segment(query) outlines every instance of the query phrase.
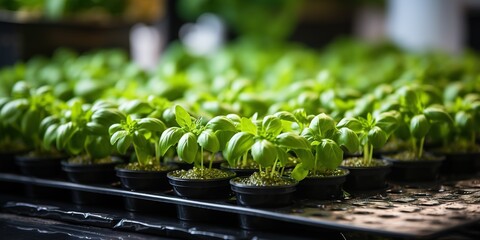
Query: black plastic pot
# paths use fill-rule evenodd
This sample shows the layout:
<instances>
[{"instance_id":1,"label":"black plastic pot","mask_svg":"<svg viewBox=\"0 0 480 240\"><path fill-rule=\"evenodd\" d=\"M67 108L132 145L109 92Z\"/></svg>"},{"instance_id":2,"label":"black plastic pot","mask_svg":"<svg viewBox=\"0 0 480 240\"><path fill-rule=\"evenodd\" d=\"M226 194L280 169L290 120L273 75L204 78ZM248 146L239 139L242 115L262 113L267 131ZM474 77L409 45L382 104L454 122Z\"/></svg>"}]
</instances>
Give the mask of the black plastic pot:
<instances>
[{"instance_id":1,"label":"black plastic pot","mask_svg":"<svg viewBox=\"0 0 480 240\"><path fill-rule=\"evenodd\" d=\"M249 176L255 172L259 170L257 169L248 169L234 168L228 165L228 163L222 163L220 166L221 169L230 171L235 172L237 177L248 176Z\"/></svg>"},{"instance_id":2,"label":"black plastic pot","mask_svg":"<svg viewBox=\"0 0 480 240\"><path fill-rule=\"evenodd\" d=\"M255 186L245 185L238 181L242 178L247 178L247 176L234 178L230 182L232 191L236 193L236 200L238 205L249 207L264 208L269 208L284 207L290 205L293 199L294 193L296 190L297 182L292 180L292 184L281 186ZM267 230L272 229L276 226L276 221L242 214L240 214L239 217L240 226L242 229L259 230Z\"/></svg>"},{"instance_id":3,"label":"black plastic pot","mask_svg":"<svg viewBox=\"0 0 480 240\"><path fill-rule=\"evenodd\" d=\"M167 175L168 172L178 169L178 166L169 163L170 169L163 171L147 171L131 170L125 169L123 165L117 166L115 169L117 178L119 177L123 188L130 190L137 191L162 192L170 189L170 185L168 184ZM139 212L161 212L170 206L162 203L153 202L135 198L125 198L125 207L128 211Z\"/></svg>"},{"instance_id":4,"label":"black plastic pot","mask_svg":"<svg viewBox=\"0 0 480 240\"><path fill-rule=\"evenodd\" d=\"M61 161L62 169L66 173L69 181L77 183L86 184L110 184L118 180L115 175L115 166L122 162L122 160L118 158L114 158L112 162L108 163L96 164L73 164L66 161ZM95 204L94 205L112 203L112 198L106 195L102 194L78 191L76 190L72 190L72 201L76 204L82 205Z\"/></svg>"},{"instance_id":5,"label":"black plastic pot","mask_svg":"<svg viewBox=\"0 0 480 240\"><path fill-rule=\"evenodd\" d=\"M421 183L434 182L438 179L440 172L440 168L446 157L432 157L432 159L426 160L402 160L394 159L388 156L384 156L384 159L392 164L391 172L388 176L389 180L396 183Z\"/></svg>"},{"instance_id":6,"label":"black plastic pot","mask_svg":"<svg viewBox=\"0 0 480 240\"><path fill-rule=\"evenodd\" d=\"M23 175L35 177L46 178L58 178L61 174L61 161L66 158L63 156L48 156L34 157L27 155L15 156L15 164L19 167L20 171Z\"/></svg>"},{"instance_id":7,"label":"black plastic pot","mask_svg":"<svg viewBox=\"0 0 480 240\"><path fill-rule=\"evenodd\" d=\"M239 180L247 177L239 177L231 180L230 181L231 188L233 192L235 192L238 205L252 207L262 207L271 208L287 206L291 204L294 192L298 183L292 180L292 183L288 185L278 186L254 186L242 184Z\"/></svg>"},{"instance_id":8,"label":"black plastic pot","mask_svg":"<svg viewBox=\"0 0 480 240\"><path fill-rule=\"evenodd\" d=\"M340 168L349 170L349 174L347 175L345 184L343 185L346 190L353 193L372 192L383 191L386 187L386 177L390 170L391 164L388 162L374 159L374 161L382 161L383 165L382 166L366 167L360 167L340 166Z\"/></svg>"},{"instance_id":9,"label":"black plastic pot","mask_svg":"<svg viewBox=\"0 0 480 240\"><path fill-rule=\"evenodd\" d=\"M344 173L343 175L323 177L307 177L298 183L295 195L300 198L304 198L320 200L336 199L340 199L343 195L342 186L346 179L349 172L347 169L343 169Z\"/></svg>"},{"instance_id":10,"label":"black plastic pot","mask_svg":"<svg viewBox=\"0 0 480 240\"><path fill-rule=\"evenodd\" d=\"M18 168L15 163L15 156L16 156L20 153L14 152L1 152L0 155L0 172L7 173L17 173L19 172Z\"/></svg>"},{"instance_id":11,"label":"black plastic pot","mask_svg":"<svg viewBox=\"0 0 480 240\"><path fill-rule=\"evenodd\" d=\"M235 176L235 172L227 171L230 175L228 177L216 179L209 179L205 180L201 179L185 179L176 177L171 172L167 174L168 180L173 189L175 195L180 197L189 199L210 200L215 199L217 200L230 198L231 194L229 181ZM222 216L226 213L219 212L193 207L181 205L177 205L177 216L180 220L191 221L208 221L212 222L223 218Z\"/></svg>"},{"instance_id":12,"label":"black plastic pot","mask_svg":"<svg viewBox=\"0 0 480 240\"><path fill-rule=\"evenodd\" d=\"M449 152L434 152L435 155L440 156L445 156L445 160L444 160L440 169L440 174L452 178L456 178L456 179L465 177L469 177L476 174L480 169L478 168L480 165L480 152L459 152L455 153Z\"/></svg>"}]
</instances>

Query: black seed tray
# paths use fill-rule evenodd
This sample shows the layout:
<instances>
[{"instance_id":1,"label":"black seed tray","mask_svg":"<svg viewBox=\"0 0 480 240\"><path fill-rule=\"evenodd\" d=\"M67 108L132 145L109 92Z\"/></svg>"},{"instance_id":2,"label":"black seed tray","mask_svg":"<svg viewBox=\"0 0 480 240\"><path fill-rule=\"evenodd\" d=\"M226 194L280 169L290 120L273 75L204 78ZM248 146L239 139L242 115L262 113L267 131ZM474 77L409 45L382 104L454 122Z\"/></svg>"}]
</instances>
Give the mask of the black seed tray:
<instances>
[{"instance_id":1,"label":"black seed tray","mask_svg":"<svg viewBox=\"0 0 480 240\"><path fill-rule=\"evenodd\" d=\"M432 238L444 235L455 230L468 225L477 225L480 221L480 177L476 176L466 180L446 182L434 184L401 186L391 184L386 187L385 191L375 194L351 196L341 200L329 201L298 200L291 206L283 208L269 209L256 209L237 206L233 198L226 201L208 201L188 200L173 196L171 191L159 193L137 192L124 190L114 186L94 186L79 184L58 180L51 180L28 177L12 174L0 174L0 181L37 185L46 187L84 191L116 196L135 198L171 204L178 204L211 210L258 217L288 224L294 224L316 229L328 229L347 232L354 232L405 238Z\"/></svg>"}]
</instances>

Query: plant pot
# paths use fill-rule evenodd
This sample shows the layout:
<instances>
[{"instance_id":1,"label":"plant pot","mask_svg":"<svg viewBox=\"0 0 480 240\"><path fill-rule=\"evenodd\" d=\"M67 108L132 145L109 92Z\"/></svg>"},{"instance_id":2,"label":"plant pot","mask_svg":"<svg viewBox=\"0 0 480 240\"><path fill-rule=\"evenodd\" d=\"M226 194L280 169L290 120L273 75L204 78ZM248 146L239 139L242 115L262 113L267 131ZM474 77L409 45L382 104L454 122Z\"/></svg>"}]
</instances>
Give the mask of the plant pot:
<instances>
[{"instance_id":1,"label":"plant pot","mask_svg":"<svg viewBox=\"0 0 480 240\"><path fill-rule=\"evenodd\" d=\"M238 205L249 207L268 208L284 207L292 204L293 194L296 190L297 182L292 180L292 183L288 185L278 186L254 186L242 184L239 180L242 178L248 178L248 176L238 177L230 180L232 190L236 195L236 200ZM239 214L239 221L241 229L260 230L269 230L275 228L277 221L243 214Z\"/></svg>"},{"instance_id":2,"label":"plant pot","mask_svg":"<svg viewBox=\"0 0 480 240\"><path fill-rule=\"evenodd\" d=\"M434 152L435 155L440 156L445 156L445 160L444 160L440 169L441 174L450 178L456 178L456 179L460 178L469 177L476 174L479 170L478 166L480 166L479 161L480 163L480 152Z\"/></svg>"},{"instance_id":3,"label":"plant pot","mask_svg":"<svg viewBox=\"0 0 480 240\"><path fill-rule=\"evenodd\" d=\"M391 172L388 176L388 179L393 182L400 183L422 183L435 182L438 178L440 172L440 168L446 157L432 157L432 159L426 160L402 160L394 159L389 156L384 156L384 159L392 164Z\"/></svg>"},{"instance_id":4,"label":"plant pot","mask_svg":"<svg viewBox=\"0 0 480 240\"><path fill-rule=\"evenodd\" d=\"M386 177L390 170L391 165L389 162L380 160L374 159L374 161L380 161L384 164L380 166L363 167L340 166L340 168L349 170L349 174L347 175L346 180L344 187L347 191L355 193L370 192L375 193L380 191L384 191L386 187Z\"/></svg>"},{"instance_id":5,"label":"plant pot","mask_svg":"<svg viewBox=\"0 0 480 240\"><path fill-rule=\"evenodd\" d=\"M229 181L235 176L235 172L227 171L229 175L228 177L213 179L185 179L174 176L172 172L167 174L168 180L173 189L176 196L189 199L210 200L215 199L217 200L230 198L231 194ZM226 213L178 204L177 207L177 216L180 220L191 221L208 221L212 222L216 220L224 219L223 217Z\"/></svg>"},{"instance_id":6,"label":"plant pot","mask_svg":"<svg viewBox=\"0 0 480 240\"><path fill-rule=\"evenodd\" d=\"M62 172L61 171L61 161L66 158L63 156L40 156L40 157L25 155L15 156L15 164L19 167L20 171L23 175L34 177L45 178L56 178L60 176Z\"/></svg>"},{"instance_id":7,"label":"plant pot","mask_svg":"<svg viewBox=\"0 0 480 240\"><path fill-rule=\"evenodd\" d=\"M307 177L301 181L297 184L296 196L303 198L314 199L319 200L340 199L343 195L342 186L346 179L349 172L347 169L343 169L344 173L341 175L336 176L316 177Z\"/></svg>"},{"instance_id":8,"label":"plant pot","mask_svg":"<svg viewBox=\"0 0 480 240\"><path fill-rule=\"evenodd\" d=\"M230 171L235 172L237 177L248 176L259 170L257 168L253 169L249 169L235 168L228 165L228 163L222 163L220 166L221 169Z\"/></svg>"},{"instance_id":9,"label":"plant pot","mask_svg":"<svg viewBox=\"0 0 480 240\"><path fill-rule=\"evenodd\" d=\"M242 178L248 178L246 177L238 177L231 180L230 181L231 188L233 192L235 192L238 205L252 207L262 207L271 208L287 206L291 204L294 192L298 183L292 180L292 183L288 185L276 186L255 186L242 184L242 183L238 181Z\"/></svg>"},{"instance_id":10,"label":"plant pot","mask_svg":"<svg viewBox=\"0 0 480 240\"><path fill-rule=\"evenodd\" d=\"M133 170L125 169L123 164L115 168L116 176L120 178L121 184L123 188L134 191L149 191L154 193L169 190L170 186L166 177L168 172L174 170L178 169L178 166L169 163L170 169L163 171L151 171ZM124 200L125 207L128 211L139 212L160 212L169 207L169 205L167 204L139 199L126 197Z\"/></svg>"},{"instance_id":11,"label":"plant pot","mask_svg":"<svg viewBox=\"0 0 480 240\"><path fill-rule=\"evenodd\" d=\"M20 171L19 170L15 163L15 156L19 154L19 152L1 152L0 155L0 172L7 173L17 173Z\"/></svg>"},{"instance_id":12,"label":"plant pot","mask_svg":"<svg viewBox=\"0 0 480 240\"><path fill-rule=\"evenodd\" d=\"M78 164L70 163L67 161L62 161L61 163L63 172L66 172L69 181L76 183L87 184L110 184L118 180L115 175L115 166L122 162L122 160L114 157L112 162L108 163L94 164ZM72 190L72 200L75 204L84 205L95 204L93 205L103 204L107 204L112 202L112 198L104 194L93 193L75 190Z\"/></svg>"}]
</instances>

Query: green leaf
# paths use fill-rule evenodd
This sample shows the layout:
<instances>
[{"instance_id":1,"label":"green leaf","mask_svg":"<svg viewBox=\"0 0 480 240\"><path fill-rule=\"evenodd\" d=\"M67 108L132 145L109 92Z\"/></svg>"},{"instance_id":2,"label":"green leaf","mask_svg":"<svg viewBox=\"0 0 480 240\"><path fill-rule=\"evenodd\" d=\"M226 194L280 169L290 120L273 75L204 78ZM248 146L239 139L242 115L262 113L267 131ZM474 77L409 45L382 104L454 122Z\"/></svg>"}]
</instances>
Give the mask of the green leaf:
<instances>
[{"instance_id":1,"label":"green leaf","mask_svg":"<svg viewBox=\"0 0 480 240\"><path fill-rule=\"evenodd\" d=\"M119 130L121 131L117 131L112 134L110 138L110 144L112 145L116 145L119 140L120 139L126 137L128 134L128 132L124 130Z\"/></svg>"},{"instance_id":2,"label":"green leaf","mask_svg":"<svg viewBox=\"0 0 480 240\"><path fill-rule=\"evenodd\" d=\"M358 132L362 130L363 128L362 124L358 119L351 117L348 117L341 119L339 123L337 124L337 128L343 128L345 127L350 129L354 131L354 132Z\"/></svg>"},{"instance_id":3,"label":"green leaf","mask_svg":"<svg viewBox=\"0 0 480 240\"><path fill-rule=\"evenodd\" d=\"M368 133L368 141L373 147L374 148L380 148L384 146L387 140L387 133L377 126L374 126Z\"/></svg>"},{"instance_id":4,"label":"green leaf","mask_svg":"<svg viewBox=\"0 0 480 240\"><path fill-rule=\"evenodd\" d=\"M244 117L242 117L241 120L240 125L240 129L241 131L249 133L255 135L257 134L257 127L252 120Z\"/></svg>"},{"instance_id":5,"label":"green leaf","mask_svg":"<svg viewBox=\"0 0 480 240\"><path fill-rule=\"evenodd\" d=\"M246 132L240 132L233 135L233 136L228 142L223 152L224 157L228 161L231 166L234 166L235 161L241 157L241 156L249 151L254 143L254 135L251 134Z\"/></svg>"},{"instance_id":6,"label":"green leaf","mask_svg":"<svg viewBox=\"0 0 480 240\"><path fill-rule=\"evenodd\" d=\"M175 108L175 119L177 123L180 127L188 128L192 128L193 123L190 115L184 108L179 105L176 105Z\"/></svg>"},{"instance_id":7,"label":"green leaf","mask_svg":"<svg viewBox=\"0 0 480 240\"><path fill-rule=\"evenodd\" d=\"M144 151L149 151L149 144L150 144L147 140L144 135L138 132L135 132L133 135L133 141L134 147L138 148L140 150L146 152Z\"/></svg>"},{"instance_id":8,"label":"green leaf","mask_svg":"<svg viewBox=\"0 0 480 240\"><path fill-rule=\"evenodd\" d=\"M224 116L217 116L212 119L206 124L206 128L213 130L214 132L217 131L221 130L224 131L232 131L232 132L236 131L236 128L234 122L228 118Z\"/></svg>"},{"instance_id":9,"label":"green leaf","mask_svg":"<svg viewBox=\"0 0 480 240\"><path fill-rule=\"evenodd\" d=\"M277 136L276 141L276 143L282 147L289 149L310 149L310 145L308 141L303 137L291 132L287 132L281 134Z\"/></svg>"},{"instance_id":10,"label":"green leaf","mask_svg":"<svg viewBox=\"0 0 480 240\"><path fill-rule=\"evenodd\" d=\"M236 133L231 131L225 131L219 130L215 132L215 134L219 141L219 147L220 147L219 151L223 151L225 148L228 142L233 136Z\"/></svg>"},{"instance_id":11,"label":"green leaf","mask_svg":"<svg viewBox=\"0 0 480 240\"><path fill-rule=\"evenodd\" d=\"M321 113L313 118L309 126L309 128L313 129L316 132L320 133L321 136L325 136L325 134L329 131L334 129L335 127L335 123L334 119L327 115L323 113Z\"/></svg>"},{"instance_id":12,"label":"green leaf","mask_svg":"<svg viewBox=\"0 0 480 240\"><path fill-rule=\"evenodd\" d=\"M86 134L80 131L76 131L75 134L73 134L70 140L66 145L67 151L74 155L77 155L81 153L84 149L85 144L87 136L86 135ZM101 147L103 146L99 146L97 147ZM110 145L109 143L106 144Z\"/></svg>"},{"instance_id":13,"label":"green leaf","mask_svg":"<svg viewBox=\"0 0 480 240\"><path fill-rule=\"evenodd\" d=\"M286 151L286 150L277 146L275 147L277 151L278 164L283 167L288 163L289 155Z\"/></svg>"},{"instance_id":14,"label":"green leaf","mask_svg":"<svg viewBox=\"0 0 480 240\"><path fill-rule=\"evenodd\" d=\"M429 107L425 109L424 109L423 113L430 121L435 122L442 122L450 124L453 124L453 121L450 115L443 109L439 107Z\"/></svg>"},{"instance_id":15,"label":"green leaf","mask_svg":"<svg viewBox=\"0 0 480 240\"><path fill-rule=\"evenodd\" d=\"M45 149L51 149L54 143L56 144L57 132L58 124L52 124L47 127L43 136L43 145Z\"/></svg>"},{"instance_id":16,"label":"green leaf","mask_svg":"<svg viewBox=\"0 0 480 240\"><path fill-rule=\"evenodd\" d=\"M319 145L317 145L316 150L316 155L315 155L317 163L321 166L327 169L333 170L337 168L341 163L343 159L343 152L339 146L332 140L328 139L325 139L321 140Z\"/></svg>"},{"instance_id":17,"label":"green leaf","mask_svg":"<svg viewBox=\"0 0 480 240\"><path fill-rule=\"evenodd\" d=\"M146 102L136 99L135 100L131 100L124 103L119 106L119 110L128 114L148 114L152 112L153 110L153 108Z\"/></svg>"},{"instance_id":18,"label":"green leaf","mask_svg":"<svg viewBox=\"0 0 480 240\"><path fill-rule=\"evenodd\" d=\"M278 156L278 153L276 148L274 144L267 140L263 139L257 141L252 145L251 149L251 153L254 160L256 162L261 166L264 167L269 167L273 166L274 163Z\"/></svg>"},{"instance_id":19,"label":"green leaf","mask_svg":"<svg viewBox=\"0 0 480 240\"><path fill-rule=\"evenodd\" d=\"M88 122L86 125L86 130L87 130L89 134L96 135L107 135L109 134L106 129L106 128L99 124L95 122ZM111 128L110 126L109 131ZM112 131L114 130L113 128Z\"/></svg>"},{"instance_id":20,"label":"green leaf","mask_svg":"<svg viewBox=\"0 0 480 240\"><path fill-rule=\"evenodd\" d=\"M295 149L293 151L302 164L302 166L306 169L313 169L315 161L315 157L310 149L307 150L303 149Z\"/></svg>"},{"instance_id":21,"label":"green leaf","mask_svg":"<svg viewBox=\"0 0 480 240\"><path fill-rule=\"evenodd\" d=\"M22 112L29 107L29 102L25 99L15 99L5 104L2 108L0 112L0 116L2 120L10 124L18 122L20 117L22 116Z\"/></svg>"},{"instance_id":22,"label":"green leaf","mask_svg":"<svg viewBox=\"0 0 480 240\"><path fill-rule=\"evenodd\" d=\"M425 115L421 114L413 117L410 122L410 132L412 135L413 136L418 139L422 138L426 136L430 128L430 124Z\"/></svg>"},{"instance_id":23,"label":"green leaf","mask_svg":"<svg viewBox=\"0 0 480 240\"><path fill-rule=\"evenodd\" d=\"M101 108L93 112L92 117L92 121L97 123L107 128L116 123L120 123L120 122L125 120L126 116L118 110L116 109L105 108Z\"/></svg>"},{"instance_id":24,"label":"green leaf","mask_svg":"<svg viewBox=\"0 0 480 240\"><path fill-rule=\"evenodd\" d=\"M303 164L304 163L300 163L295 166L291 173L291 177L296 180L299 181L303 180L308 174L309 173L309 169L304 167Z\"/></svg>"},{"instance_id":25,"label":"green leaf","mask_svg":"<svg viewBox=\"0 0 480 240\"><path fill-rule=\"evenodd\" d=\"M204 130L199 136L197 140L198 144L206 150L212 152L210 153L215 153L219 151L220 147L220 144L218 139L214 133L210 130Z\"/></svg>"},{"instance_id":26,"label":"green leaf","mask_svg":"<svg viewBox=\"0 0 480 240\"><path fill-rule=\"evenodd\" d=\"M360 143L357 134L352 130L348 128L344 127L343 127L339 129L335 135L334 139L337 143L338 145L347 149L347 151L353 153L359 150Z\"/></svg>"},{"instance_id":27,"label":"green leaf","mask_svg":"<svg viewBox=\"0 0 480 240\"><path fill-rule=\"evenodd\" d=\"M37 110L27 110L24 114L24 115L21 121L21 128L22 132L28 136L29 135L33 135L38 133L39 129L39 120L41 119L41 115L39 111Z\"/></svg>"},{"instance_id":28,"label":"green leaf","mask_svg":"<svg viewBox=\"0 0 480 240\"><path fill-rule=\"evenodd\" d=\"M57 149L64 149L64 148L70 139L76 131L76 130L74 127L72 122L68 122L59 126L57 129L57 136L56 143Z\"/></svg>"},{"instance_id":29,"label":"green leaf","mask_svg":"<svg viewBox=\"0 0 480 240\"><path fill-rule=\"evenodd\" d=\"M266 133L269 133L275 136L279 134L282 130L282 123L280 119L272 115L269 115L264 118L263 119L262 123L262 127Z\"/></svg>"},{"instance_id":30,"label":"green leaf","mask_svg":"<svg viewBox=\"0 0 480 240\"><path fill-rule=\"evenodd\" d=\"M131 145L133 141L133 137L127 134L123 137L119 138L117 142L116 143L117 151L121 154L125 154L128 149Z\"/></svg>"},{"instance_id":31,"label":"green leaf","mask_svg":"<svg viewBox=\"0 0 480 240\"><path fill-rule=\"evenodd\" d=\"M120 123L116 123L110 126L108 131L110 135L113 135L115 132L123 130L123 128L121 124Z\"/></svg>"},{"instance_id":32,"label":"green leaf","mask_svg":"<svg viewBox=\"0 0 480 240\"><path fill-rule=\"evenodd\" d=\"M160 120L155 118L143 118L138 120L137 125L139 129L145 129L152 132L163 132L166 128L165 124Z\"/></svg>"},{"instance_id":33,"label":"green leaf","mask_svg":"<svg viewBox=\"0 0 480 240\"><path fill-rule=\"evenodd\" d=\"M173 146L177 144L184 133L184 132L181 128L177 127L170 127L164 131L160 137L159 144L160 156L164 156L167 151Z\"/></svg>"},{"instance_id":34,"label":"green leaf","mask_svg":"<svg viewBox=\"0 0 480 240\"><path fill-rule=\"evenodd\" d=\"M455 123L458 128L464 132L473 131L474 125L473 119L472 115L467 113L464 111L460 111L456 113L455 118Z\"/></svg>"},{"instance_id":35,"label":"green leaf","mask_svg":"<svg viewBox=\"0 0 480 240\"><path fill-rule=\"evenodd\" d=\"M419 100L417 93L412 88L408 87L407 87L403 89L402 96L404 97L405 103L411 106L415 106L418 104Z\"/></svg>"},{"instance_id":36,"label":"green leaf","mask_svg":"<svg viewBox=\"0 0 480 240\"><path fill-rule=\"evenodd\" d=\"M180 139L178 143L177 149L177 153L178 153L180 159L188 163L192 163L195 161L198 150L198 146L196 138L194 134L190 132L186 132Z\"/></svg>"},{"instance_id":37,"label":"green leaf","mask_svg":"<svg viewBox=\"0 0 480 240\"><path fill-rule=\"evenodd\" d=\"M387 133L388 135L392 133L398 127L398 123L399 113L395 111L391 111L387 112L384 112L380 114L375 118L376 122L375 125L379 127Z\"/></svg>"},{"instance_id":38,"label":"green leaf","mask_svg":"<svg viewBox=\"0 0 480 240\"><path fill-rule=\"evenodd\" d=\"M93 138L93 140L86 145L86 149L89 153L93 159L100 159L106 157L108 157L112 152L112 148L109 142L109 139L103 136L98 136Z\"/></svg>"},{"instance_id":39,"label":"green leaf","mask_svg":"<svg viewBox=\"0 0 480 240\"><path fill-rule=\"evenodd\" d=\"M282 120L293 122L297 122L297 119L294 114L291 113L286 111L279 111L281 112L277 112L273 115L276 117Z\"/></svg>"}]
</instances>

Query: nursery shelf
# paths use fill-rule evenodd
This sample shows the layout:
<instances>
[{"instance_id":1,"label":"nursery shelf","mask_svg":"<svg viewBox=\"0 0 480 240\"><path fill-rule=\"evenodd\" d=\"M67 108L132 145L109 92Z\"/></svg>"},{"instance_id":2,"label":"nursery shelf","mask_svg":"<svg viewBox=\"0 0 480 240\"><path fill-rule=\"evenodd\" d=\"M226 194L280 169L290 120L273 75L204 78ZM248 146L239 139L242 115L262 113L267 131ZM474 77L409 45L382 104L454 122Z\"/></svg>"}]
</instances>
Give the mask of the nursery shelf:
<instances>
[{"instance_id":1,"label":"nursery shelf","mask_svg":"<svg viewBox=\"0 0 480 240\"><path fill-rule=\"evenodd\" d=\"M296 200L292 206L272 209L257 209L237 206L233 197L226 201L206 201L188 200L173 196L171 191L156 193L128 191L120 188L117 184L106 186L77 184L61 180L55 180L27 177L15 174L0 173L0 182L18 183L58 189L82 191L114 196L141 199L149 201L169 204L182 205L238 215L261 217L267 222L270 220L290 224L300 225L312 229L327 229L339 231L368 233L390 237L417 238L433 238L450 233L456 229L480 222L480 177L478 176L463 180L455 181L444 181L440 183L432 184L411 186L390 184L384 191L373 194L365 195L361 194L353 195L342 200L326 201L302 200ZM477 238L480 234L477 232L473 239Z\"/></svg>"}]
</instances>

